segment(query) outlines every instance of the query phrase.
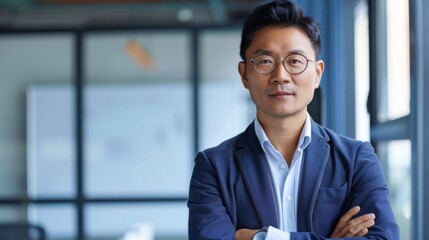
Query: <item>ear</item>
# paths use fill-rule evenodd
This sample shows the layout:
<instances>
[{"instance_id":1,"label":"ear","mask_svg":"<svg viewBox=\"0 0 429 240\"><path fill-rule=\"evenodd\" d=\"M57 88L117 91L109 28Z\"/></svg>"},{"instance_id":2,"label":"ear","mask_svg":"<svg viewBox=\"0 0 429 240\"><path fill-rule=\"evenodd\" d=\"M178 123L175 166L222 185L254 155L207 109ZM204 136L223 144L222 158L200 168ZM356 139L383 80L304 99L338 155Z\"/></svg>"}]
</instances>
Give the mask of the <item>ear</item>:
<instances>
[{"instance_id":1,"label":"ear","mask_svg":"<svg viewBox=\"0 0 429 240\"><path fill-rule=\"evenodd\" d=\"M315 88L318 88L320 85L320 81L321 81L324 70L324 64L323 60L320 60L316 61L316 69L315 84Z\"/></svg>"},{"instance_id":2,"label":"ear","mask_svg":"<svg viewBox=\"0 0 429 240\"><path fill-rule=\"evenodd\" d=\"M238 65L238 71L240 75L243 85L247 90L248 88L248 81L246 75L246 63L244 61L240 61Z\"/></svg>"}]
</instances>

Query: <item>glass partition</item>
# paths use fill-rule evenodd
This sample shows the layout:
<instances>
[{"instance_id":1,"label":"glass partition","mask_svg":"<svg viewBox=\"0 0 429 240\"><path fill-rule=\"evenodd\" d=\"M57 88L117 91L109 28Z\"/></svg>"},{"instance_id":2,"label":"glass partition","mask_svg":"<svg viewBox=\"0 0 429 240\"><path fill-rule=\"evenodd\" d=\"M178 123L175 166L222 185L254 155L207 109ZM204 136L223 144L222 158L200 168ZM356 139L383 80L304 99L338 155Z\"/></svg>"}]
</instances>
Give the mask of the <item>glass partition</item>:
<instances>
[{"instance_id":1,"label":"glass partition","mask_svg":"<svg viewBox=\"0 0 429 240\"><path fill-rule=\"evenodd\" d=\"M170 197L187 197L192 160L194 156L192 86L190 76L190 35L187 31L167 32L146 31L142 32L112 33L93 33L86 35L84 47L85 56L84 125L85 192L88 197Z\"/></svg>"},{"instance_id":2,"label":"glass partition","mask_svg":"<svg viewBox=\"0 0 429 240\"><path fill-rule=\"evenodd\" d=\"M88 204L86 211L86 221L88 225L87 235L89 240L102 239L121 239L127 237L127 239L156 239L154 240L167 239L183 240L187 239L187 226L188 210L185 203L131 203L123 204L117 203L115 204Z\"/></svg>"},{"instance_id":3,"label":"glass partition","mask_svg":"<svg viewBox=\"0 0 429 240\"><path fill-rule=\"evenodd\" d=\"M215 146L227 139L232 137L245 130L248 124L253 120L255 111L247 90L243 87L240 76L238 72L238 64L241 60L239 56L239 47L242 33L238 30L206 31L202 32L199 41L201 47L200 56L201 73L199 114L200 122L200 150Z\"/></svg>"},{"instance_id":4,"label":"glass partition","mask_svg":"<svg viewBox=\"0 0 429 240\"><path fill-rule=\"evenodd\" d=\"M28 218L30 223L36 223L45 229L47 235L47 239L52 240L73 240L77 239L76 234L76 215L75 206L71 204L31 204L28 208L29 216Z\"/></svg>"},{"instance_id":5,"label":"glass partition","mask_svg":"<svg viewBox=\"0 0 429 240\"><path fill-rule=\"evenodd\" d=\"M410 114L410 49L409 38L410 34L409 29L409 15L408 0L400 0L398 1L386 1L386 36L382 39L387 39L383 46L386 46L387 58L387 72L385 80L380 83L378 91L380 106L378 117L380 122L391 120Z\"/></svg>"},{"instance_id":6,"label":"glass partition","mask_svg":"<svg viewBox=\"0 0 429 240\"><path fill-rule=\"evenodd\" d=\"M364 141L370 141L370 119L367 106L370 80L369 79L369 41L368 8L368 3L364 0L358 2L355 8L355 20L354 24L355 30L354 35L355 47L354 51L355 57L355 101L356 131L355 129L356 137L354 138Z\"/></svg>"},{"instance_id":7,"label":"glass partition","mask_svg":"<svg viewBox=\"0 0 429 240\"><path fill-rule=\"evenodd\" d=\"M71 130L72 113L67 111L57 112L49 107L55 105L55 98L47 102L40 99L36 89L40 86L51 86L70 85L72 78L72 57L73 35L64 33L52 34L23 34L0 35L0 82L4 83L0 89L0 118L3 122L0 126L0 174L2 178L0 182L0 197L9 198L33 197L71 197L74 193L74 186L73 167L69 167L73 156L71 149L70 140L71 133L66 130ZM17 215L10 212L11 220L16 216L22 216L19 209ZM62 178L57 181L52 181L58 173ZM59 116L67 122L57 122ZM62 130L58 129L60 125L67 127ZM60 134L68 132L64 137Z\"/></svg>"},{"instance_id":8,"label":"glass partition","mask_svg":"<svg viewBox=\"0 0 429 240\"><path fill-rule=\"evenodd\" d=\"M396 140L394 141L382 142L378 145L380 161L384 167L390 192L390 200L395 216L400 228L401 239L411 239L411 216L412 212L411 185L411 140Z\"/></svg>"}]
</instances>

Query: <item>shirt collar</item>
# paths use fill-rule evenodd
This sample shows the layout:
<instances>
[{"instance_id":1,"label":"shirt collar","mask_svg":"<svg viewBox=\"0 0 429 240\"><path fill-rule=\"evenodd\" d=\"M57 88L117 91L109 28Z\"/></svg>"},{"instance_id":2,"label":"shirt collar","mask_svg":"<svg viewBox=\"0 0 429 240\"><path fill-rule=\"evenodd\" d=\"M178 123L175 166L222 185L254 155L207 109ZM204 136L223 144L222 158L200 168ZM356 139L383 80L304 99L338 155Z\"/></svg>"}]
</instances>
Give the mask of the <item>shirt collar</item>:
<instances>
[{"instance_id":1,"label":"shirt collar","mask_svg":"<svg viewBox=\"0 0 429 240\"><path fill-rule=\"evenodd\" d=\"M307 113L305 123L299 139L298 146L301 150L304 150L308 145L311 141L311 118L307 111ZM262 127L257 117L256 117L254 122L254 126L255 132L261 146L266 153L266 150L263 143L267 142L271 144Z\"/></svg>"}]
</instances>

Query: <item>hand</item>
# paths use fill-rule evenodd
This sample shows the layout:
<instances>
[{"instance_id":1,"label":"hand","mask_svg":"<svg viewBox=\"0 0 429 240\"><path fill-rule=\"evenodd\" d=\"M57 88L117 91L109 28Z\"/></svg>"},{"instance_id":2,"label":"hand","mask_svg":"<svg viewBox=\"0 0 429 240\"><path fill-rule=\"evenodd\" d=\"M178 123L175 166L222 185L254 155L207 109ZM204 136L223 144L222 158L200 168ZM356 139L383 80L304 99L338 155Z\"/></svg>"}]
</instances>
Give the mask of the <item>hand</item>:
<instances>
[{"instance_id":1,"label":"hand","mask_svg":"<svg viewBox=\"0 0 429 240\"><path fill-rule=\"evenodd\" d=\"M368 232L368 228L372 227L375 223L374 218L375 220L375 215L372 213L363 215L352 220L349 220L360 211L360 206L355 206L343 215L338 222L333 232L330 237L333 238L361 237L364 237Z\"/></svg>"},{"instance_id":2,"label":"hand","mask_svg":"<svg viewBox=\"0 0 429 240\"><path fill-rule=\"evenodd\" d=\"M246 229L242 228L244 229L238 229L235 234L235 240L252 240L253 236L259 231L259 229L255 230L250 229Z\"/></svg>"}]
</instances>

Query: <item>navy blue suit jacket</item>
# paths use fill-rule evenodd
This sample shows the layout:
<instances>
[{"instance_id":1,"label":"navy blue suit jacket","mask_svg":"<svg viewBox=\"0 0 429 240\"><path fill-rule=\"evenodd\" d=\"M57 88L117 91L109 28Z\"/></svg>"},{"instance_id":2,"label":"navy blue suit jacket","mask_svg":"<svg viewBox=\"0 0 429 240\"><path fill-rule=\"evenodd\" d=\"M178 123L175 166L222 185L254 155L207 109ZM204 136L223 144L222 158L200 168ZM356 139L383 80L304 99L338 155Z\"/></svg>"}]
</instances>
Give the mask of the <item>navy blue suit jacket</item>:
<instances>
[{"instance_id":1,"label":"navy blue suit jacket","mask_svg":"<svg viewBox=\"0 0 429 240\"><path fill-rule=\"evenodd\" d=\"M339 135L323 127L312 121L312 140L304 152L298 198L297 221L298 232L291 233L291 239L324 239L329 237L341 216L352 207L358 205L362 208L359 214L372 213L376 215L375 226L370 228L368 234L363 239L399 239L399 229L396 223L388 198L388 190L380 164L370 144L350 139ZM234 239L235 230L242 228L258 229L264 226L279 227L274 195L268 163L255 133L253 122L243 133L222 143L218 146L198 153L195 160L195 165L191 180L188 205L189 211L189 239Z\"/></svg>"}]
</instances>

